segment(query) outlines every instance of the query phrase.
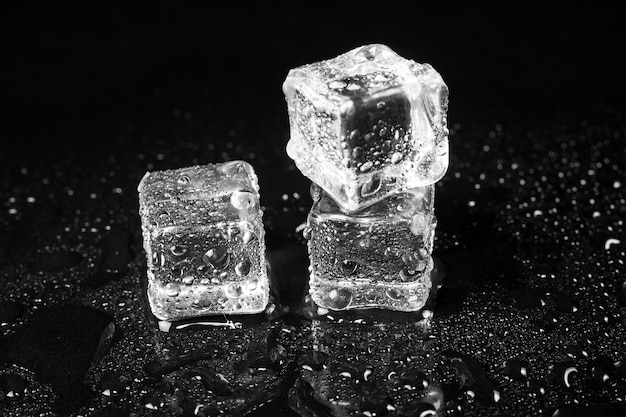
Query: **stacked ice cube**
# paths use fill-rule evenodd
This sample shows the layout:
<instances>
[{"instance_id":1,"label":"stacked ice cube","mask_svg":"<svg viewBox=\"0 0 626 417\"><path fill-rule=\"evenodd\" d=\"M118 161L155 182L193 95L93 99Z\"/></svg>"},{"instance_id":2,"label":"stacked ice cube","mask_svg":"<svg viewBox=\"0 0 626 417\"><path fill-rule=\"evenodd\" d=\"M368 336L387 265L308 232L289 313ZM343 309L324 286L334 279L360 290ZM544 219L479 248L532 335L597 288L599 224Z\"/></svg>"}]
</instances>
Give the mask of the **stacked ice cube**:
<instances>
[{"instance_id":1,"label":"stacked ice cube","mask_svg":"<svg viewBox=\"0 0 626 417\"><path fill-rule=\"evenodd\" d=\"M190 167L174 170L150 172L144 176L138 187L144 247L147 256L148 300L152 311L160 320L177 320L190 317L217 314L244 314L262 312L268 303L269 287L264 254L265 248L257 178L251 166L242 160L224 163Z\"/></svg>"},{"instance_id":2,"label":"stacked ice cube","mask_svg":"<svg viewBox=\"0 0 626 417\"><path fill-rule=\"evenodd\" d=\"M303 174L313 181L312 192L314 203L308 217L306 232L311 263L310 294L318 305L335 310L375 307L403 311L417 311L424 305L430 289L431 255L436 220L433 211L434 185L444 174L448 165L448 135L446 119L448 90L440 75L429 64L421 64L403 58L384 45L374 44L354 49L333 59L302 66L290 71L283 86L287 101L291 128L287 151Z\"/></svg>"}]
</instances>

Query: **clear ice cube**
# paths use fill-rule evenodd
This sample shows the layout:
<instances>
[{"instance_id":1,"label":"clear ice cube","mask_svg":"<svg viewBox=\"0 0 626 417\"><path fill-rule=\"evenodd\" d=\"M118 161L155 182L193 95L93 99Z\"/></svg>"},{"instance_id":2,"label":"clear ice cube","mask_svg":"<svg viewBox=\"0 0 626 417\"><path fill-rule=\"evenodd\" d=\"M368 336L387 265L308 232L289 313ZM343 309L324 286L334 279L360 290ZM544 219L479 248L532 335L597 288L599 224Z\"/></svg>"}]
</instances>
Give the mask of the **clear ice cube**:
<instances>
[{"instance_id":1,"label":"clear ice cube","mask_svg":"<svg viewBox=\"0 0 626 417\"><path fill-rule=\"evenodd\" d=\"M384 45L374 44L354 49L335 58L302 66L291 70L283 85L289 111L290 137L286 150L303 174L319 185L335 199L342 209L353 212L372 204L399 190L432 184L441 179L448 167L448 144L447 115L448 89L441 77L429 64L421 64L401 57Z\"/></svg>"},{"instance_id":2,"label":"clear ice cube","mask_svg":"<svg viewBox=\"0 0 626 417\"><path fill-rule=\"evenodd\" d=\"M307 220L306 234L310 261L310 295L319 306L334 310L361 308L379 308L402 311L416 311L422 308L427 300L431 285L430 274L433 268L432 251L436 220L433 212L434 194L434 185L413 188L390 196L360 211L352 213L345 213L326 192L314 184L311 189L314 203Z\"/></svg>"},{"instance_id":3,"label":"clear ice cube","mask_svg":"<svg viewBox=\"0 0 626 417\"><path fill-rule=\"evenodd\" d=\"M249 314L263 311L267 304L269 295L269 283L266 269L264 235L257 177L249 164L241 160L225 163L146 173L138 187L144 248L147 256L148 298L153 314L161 320L176 320L196 316L216 314Z\"/></svg>"}]
</instances>

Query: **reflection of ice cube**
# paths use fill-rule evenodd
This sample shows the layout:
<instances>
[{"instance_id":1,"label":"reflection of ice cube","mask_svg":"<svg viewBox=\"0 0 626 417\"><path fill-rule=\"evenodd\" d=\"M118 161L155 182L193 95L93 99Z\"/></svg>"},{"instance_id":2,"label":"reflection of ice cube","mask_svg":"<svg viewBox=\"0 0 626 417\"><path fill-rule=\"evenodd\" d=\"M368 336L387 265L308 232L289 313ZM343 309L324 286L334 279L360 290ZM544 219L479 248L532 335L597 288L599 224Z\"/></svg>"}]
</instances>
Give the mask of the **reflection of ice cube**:
<instances>
[{"instance_id":1,"label":"reflection of ice cube","mask_svg":"<svg viewBox=\"0 0 626 417\"><path fill-rule=\"evenodd\" d=\"M269 288L264 255L264 235L256 175L250 165L240 160L226 163L147 173L138 186L144 246L147 255L148 297L152 312L161 320L174 320L195 316L226 313L241 314L254 313L263 311L268 301Z\"/></svg>"},{"instance_id":2,"label":"reflection of ice cube","mask_svg":"<svg viewBox=\"0 0 626 417\"><path fill-rule=\"evenodd\" d=\"M394 194L360 211L348 214L342 211L328 195L313 184L312 191L314 204L309 214L306 233L311 264L310 291L313 300L322 307L337 310L375 307L403 311L417 311L425 305L431 285L430 275L433 265L431 255L436 222L433 212L434 194L434 185L414 188L399 194Z\"/></svg>"},{"instance_id":3,"label":"reflection of ice cube","mask_svg":"<svg viewBox=\"0 0 626 417\"><path fill-rule=\"evenodd\" d=\"M401 57L384 45L366 45L329 60L302 66L290 71L283 85L290 117L291 137L286 150L303 174L326 190L344 210L355 211L374 203L397 190L432 184L443 176L448 166L448 134L446 118L448 90L440 75L428 64L419 64Z\"/></svg>"},{"instance_id":4,"label":"reflection of ice cube","mask_svg":"<svg viewBox=\"0 0 626 417\"><path fill-rule=\"evenodd\" d=\"M312 320L310 324L311 348L298 357L299 376L289 394L289 405L301 415L311 415L311 409L328 409L322 415L345 416L380 416L384 415L409 416L440 416L445 414L442 388L437 380L436 361L432 360L432 340L426 342L430 333L422 324L402 321L394 319L374 322L341 320Z\"/></svg>"}]
</instances>

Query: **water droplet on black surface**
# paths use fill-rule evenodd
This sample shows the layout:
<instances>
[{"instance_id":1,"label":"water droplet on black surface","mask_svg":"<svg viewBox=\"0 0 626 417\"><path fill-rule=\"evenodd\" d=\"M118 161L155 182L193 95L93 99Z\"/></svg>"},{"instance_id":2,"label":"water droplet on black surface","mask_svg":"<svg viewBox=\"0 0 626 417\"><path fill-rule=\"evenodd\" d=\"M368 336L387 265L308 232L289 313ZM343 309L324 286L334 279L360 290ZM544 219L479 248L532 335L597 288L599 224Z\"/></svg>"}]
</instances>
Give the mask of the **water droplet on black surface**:
<instances>
[{"instance_id":1,"label":"water droplet on black surface","mask_svg":"<svg viewBox=\"0 0 626 417\"><path fill-rule=\"evenodd\" d=\"M298 357L298 365L302 368L308 370L316 371L320 371L323 369L329 358L329 355L325 353L320 351L315 350L306 353Z\"/></svg>"},{"instance_id":2,"label":"water droplet on black surface","mask_svg":"<svg viewBox=\"0 0 626 417\"><path fill-rule=\"evenodd\" d=\"M497 403L500 398L500 392L486 375L482 367L478 361L470 356L453 352L447 352L446 355L449 359L449 366L454 370L457 380L462 387L473 392L476 400L487 403Z\"/></svg>"},{"instance_id":3,"label":"water droplet on black surface","mask_svg":"<svg viewBox=\"0 0 626 417\"><path fill-rule=\"evenodd\" d=\"M571 388L575 382L578 376L578 368L573 361L566 360L555 364L550 367L550 378L552 382L559 386L566 388Z\"/></svg>"},{"instance_id":4,"label":"water droplet on black surface","mask_svg":"<svg viewBox=\"0 0 626 417\"><path fill-rule=\"evenodd\" d=\"M521 382L525 381L529 375L529 365L527 361L518 359L510 359L505 362L502 370L502 374L511 379Z\"/></svg>"},{"instance_id":5,"label":"water droplet on black surface","mask_svg":"<svg viewBox=\"0 0 626 417\"><path fill-rule=\"evenodd\" d=\"M125 394L127 389L130 385L130 381L129 378L117 372L113 371L106 371L103 375L97 385L99 393L105 396L110 397L115 397L120 396Z\"/></svg>"},{"instance_id":6,"label":"water droplet on black surface","mask_svg":"<svg viewBox=\"0 0 626 417\"><path fill-rule=\"evenodd\" d=\"M424 372L419 370L412 369L403 372L399 377L400 382L402 386L411 390L423 390L429 387L430 381L428 377Z\"/></svg>"},{"instance_id":7,"label":"water droplet on black surface","mask_svg":"<svg viewBox=\"0 0 626 417\"><path fill-rule=\"evenodd\" d=\"M27 392L28 387L28 383L25 379L18 375L10 373L5 374L0 374L0 391L3 395L3 397L0 397L0 404L3 399L12 400L21 400Z\"/></svg>"}]
</instances>

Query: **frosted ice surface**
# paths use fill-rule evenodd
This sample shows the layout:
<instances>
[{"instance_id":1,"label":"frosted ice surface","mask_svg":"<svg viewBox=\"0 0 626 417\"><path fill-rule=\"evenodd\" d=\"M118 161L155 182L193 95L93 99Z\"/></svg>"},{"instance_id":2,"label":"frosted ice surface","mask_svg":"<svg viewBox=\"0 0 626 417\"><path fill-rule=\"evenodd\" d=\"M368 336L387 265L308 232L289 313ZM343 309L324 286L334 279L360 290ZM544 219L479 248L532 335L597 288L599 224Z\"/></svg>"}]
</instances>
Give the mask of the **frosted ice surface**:
<instances>
[{"instance_id":1,"label":"frosted ice surface","mask_svg":"<svg viewBox=\"0 0 626 417\"><path fill-rule=\"evenodd\" d=\"M431 285L430 275L433 265L431 254L437 218L433 215L434 185L419 187L394 194L358 212L348 213L341 210L329 195L314 183L311 189L314 202L308 218L306 232L310 262L310 295L319 306L335 310L372 307L403 311L416 311L422 308L427 299Z\"/></svg>"},{"instance_id":2,"label":"frosted ice surface","mask_svg":"<svg viewBox=\"0 0 626 417\"><path fill-rule=\"evenodd\" d=\"M148 300L154 315L162 320L175 320L195 316L226 313L245 314L263 311L268 301L269 289L265 260L264 233L257 178L251 166L242 160L225 163L146 173L138 187L144 247L147 256Z\"/></svg>"},{"instance_id":3,"label":"frosted ice surface","mask_svg":"<svg viewBox=\"0 0 626 417\"><path fill-rule=\"evenodd\" d=\"M354 49L335 58L302 66L291 70L283 85L288 107L290 123L290 138L286 150L303 174L330 194L345 211L356 211L374 203L399 190L435 183L444 175L448 165L448 144L447 115L448 89L441 77L429 64L421 64L401 57L384 45L374 44Z\"/></svg>"}]
</instances>

